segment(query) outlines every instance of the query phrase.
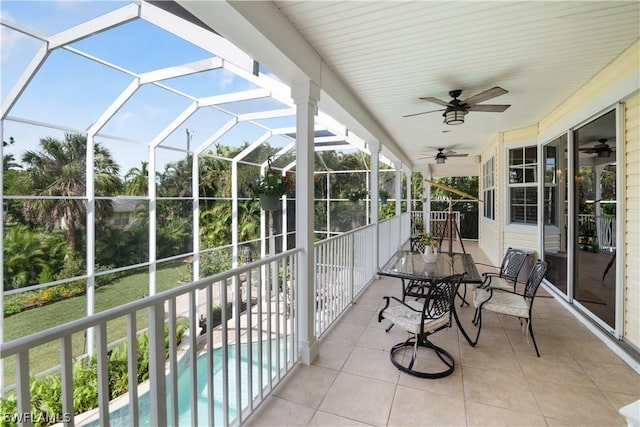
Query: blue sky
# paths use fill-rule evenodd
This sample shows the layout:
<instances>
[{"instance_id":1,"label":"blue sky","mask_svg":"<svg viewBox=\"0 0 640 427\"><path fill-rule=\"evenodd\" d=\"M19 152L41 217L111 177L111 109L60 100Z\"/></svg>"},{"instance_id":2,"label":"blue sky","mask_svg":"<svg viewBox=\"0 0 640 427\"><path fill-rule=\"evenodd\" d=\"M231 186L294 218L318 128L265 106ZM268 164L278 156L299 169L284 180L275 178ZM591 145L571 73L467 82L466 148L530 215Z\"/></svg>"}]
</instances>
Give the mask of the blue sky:
<instances>
[{"instance_id":1,"label":"blue sky","mask_svg":"<svg viewBox=\"0 0 640 427\"><path fill-rule=\"evenodd\" d=\"M57 48L49 57L10 112L8 116L57 125L74 130L86 130L134 79L127 73L87 59L67 50ZM135 20L76 42L71 47L134 73L141 73L209 58L211 54L144 20ZM101 134L142 142L142 144L105 138L96 139L108 147L122 168L121 175L147 158L147 144L190 104L190 100L153 85L143 85L101 130ZM1 19L46 37L129 4L125 1L3 1L0 5ZM3 103L43 42L3 26L1 32L0 64L1 70L0 86ZM253 84L224 69L162 81L167 86L197 98L256 88ZM199 145L232 117L228 114L208 108L202 108L163 142L162 147L186 148L186 129L192 134L191 148ZM62 138L65 131L5 120L3 138L15 137L16 145L4 149L4 154L12 154L19 160L25 150L37 150L39 138L51 136ZM241 123L218 142L235 146L258 138L265 130L248 123ZM267 101L247 101L228 108L238 113L285 107L272 99ZM181 157L175 150L158 150L159 170L167 163ZM264 120L264 124L275 127L294 126L293 118ZM271 145L282 146L290 141L280 137L272 137Z\"/></svg>"}]
</instances>

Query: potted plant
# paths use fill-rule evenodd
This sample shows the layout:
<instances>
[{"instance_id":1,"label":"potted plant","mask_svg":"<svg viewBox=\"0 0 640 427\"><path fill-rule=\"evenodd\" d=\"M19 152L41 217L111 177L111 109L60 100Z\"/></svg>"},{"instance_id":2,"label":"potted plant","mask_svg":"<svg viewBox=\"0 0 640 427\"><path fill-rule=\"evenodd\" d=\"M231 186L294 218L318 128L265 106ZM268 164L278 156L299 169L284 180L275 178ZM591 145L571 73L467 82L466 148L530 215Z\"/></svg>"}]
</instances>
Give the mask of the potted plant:
<instances>
[{"instance_id":1,"label":"potted plant","mask_svg":"<svg viewBox=\"0 0 640 427\"><path fill-rule=\"evenodd\" d=\"M368 194L369 193L365 190L359 189L351 189L347 190L342 191L342 197L347 199L352 202L357 202L365 198Z\"/></svg>"},{"instance_id":2,"label":"potted plant","mask_svg":"<svg viewBox=\"0 0 640 427\"><path fill-rule=\"evenodd\" d=\"M248 185L254 198L259 198L261 208L264 210L277 210L279 205L279 201L282 196L295 187L295 180L293 176L287 172L284 175L274 170L269 167L266 171L264 176L261 176L256 182Z\"/></svg>"},{"instance_id":3,"label":"potted plant","mask_svg":"<svg viewBox=\"0 0 640 427\"><path fill-rule=\"evenodd\" d=\"M418 249L422 254L425 262L434 262L437 258L438 240L429 233L425 232L421 232L412 236L412 247Z\"/></svg>"}]
</instances>

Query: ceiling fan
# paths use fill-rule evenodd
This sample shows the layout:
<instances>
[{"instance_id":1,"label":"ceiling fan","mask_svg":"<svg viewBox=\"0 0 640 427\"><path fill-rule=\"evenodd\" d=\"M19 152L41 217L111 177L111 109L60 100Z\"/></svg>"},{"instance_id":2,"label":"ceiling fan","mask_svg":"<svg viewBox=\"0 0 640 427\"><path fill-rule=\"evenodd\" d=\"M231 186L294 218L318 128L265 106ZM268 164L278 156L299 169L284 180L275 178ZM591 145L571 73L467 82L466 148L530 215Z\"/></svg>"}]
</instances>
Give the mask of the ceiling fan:
<instances>
[{"instance_id":1,"label":"ceiling fan","mask_svg":"<svg viewBox=\"0 0 640 427\"><path fill-rule=\"evenodd\" d=\"M408 117L435 112L439 111L443 111L444 123L451 125L460 124L464 122L464 117L469 111L488 112L504 112L511 105L499 104L479 105L479 103L507 93L509 91L497 86L462 100L458 99L462 93L462 90L453 90L448 93L453 99L447 102L434 97L420 97L419 99L437 104L447 108L411 114L402 117Z\"/></svg>"},{"instance_id":2,"label":"ceiling fan","mask_svg":"<svg viewBox=\"0 0 640 427\"><path fill-rule=\"evenodd\" d=\"M444 148L438 148L438 153L434 156L422 157L422 159L429 159L434 158L436 159L436 163L441 164L445 163L446 159L450 157L466 157L469 155L467 154L459 154L454 151L450 150L446 152L444 152Z\"/></svg>"},{"instance_id":3,"label":"ceiling fan","mask_svg":"<svg viewBox=\"0 0 640 427\"><path fill-rule=\"evenodd\" d=\"M615 150L605 143L609 140L605 138L603 139L598 139L598 144L593 147L582 148L578 150L582 152L588 154L597 154L597 157L610 157L612 152Z\"/></svg>"}]
</instances>

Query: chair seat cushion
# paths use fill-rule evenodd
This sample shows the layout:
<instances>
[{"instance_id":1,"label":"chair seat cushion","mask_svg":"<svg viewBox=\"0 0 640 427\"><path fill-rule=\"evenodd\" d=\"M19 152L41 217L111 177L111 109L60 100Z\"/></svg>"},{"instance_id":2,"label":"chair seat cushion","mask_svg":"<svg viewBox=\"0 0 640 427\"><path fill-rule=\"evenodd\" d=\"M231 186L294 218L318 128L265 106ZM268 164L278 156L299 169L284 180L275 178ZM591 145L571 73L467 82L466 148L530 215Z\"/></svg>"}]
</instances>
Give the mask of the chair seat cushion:
<instances>
[{"instance_id":1,"label":"chair seat cushion","mask_svg":"<svg viewBox=\"0 0 640 427\"><path fill-rule=\"evenodd\" d=\"M513 281L508 281L503 278L495 276L491 278L491 282L490 280L489 288L498 289L502 289L510 291L514 291Z\"/></svg>"},{"instance_id":2,"label":"chair seat cushion","mask_svg":"<svg viewBox=\"0 0 640 427\"><path fill-rule=\"evenodd\" d=\"M499 289L494 289L492 296L490 290L484 289L476 289L474 292L474 306L477 308L482 304L482 309L508 315L515 316L522 318L529 318L529 303L523 296L503 291Z\"/></svg>"},{"instance_id":3,"label":"chair seat cushion","mask_svg":"<svg viewBox=\"0 0 640 427\"><path fill-rule=\"evenodd\" d=\"M390 307L383 311L382 316L396 325L407 331L415 334L432 332L448 324L450 316L448 312L436 319L425 319L424 326L424 330L420 331L422 312L424 305L424 301L409 301L405 303L418 311L414 311L405 306L400 304Z\"/></svg>"}]
</instances>

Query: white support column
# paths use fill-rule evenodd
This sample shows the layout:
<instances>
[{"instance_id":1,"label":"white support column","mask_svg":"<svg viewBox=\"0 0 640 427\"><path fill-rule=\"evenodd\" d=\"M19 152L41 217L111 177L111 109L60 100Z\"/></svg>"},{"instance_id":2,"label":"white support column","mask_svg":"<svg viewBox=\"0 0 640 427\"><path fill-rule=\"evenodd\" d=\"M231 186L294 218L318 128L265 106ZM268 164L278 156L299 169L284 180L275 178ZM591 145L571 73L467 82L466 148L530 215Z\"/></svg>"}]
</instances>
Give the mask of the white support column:
<instances>
[{"instance_id":1,"label":"white support column","mask_svg":"<svg viewBox=\"0 0 640 427\"><path fill-rule=\"evenodd\" d=\"M314 83L308 80L295 82L292 87L292 97L296 106L296 158L297 162L296 185L296 246L302 249L298 256L298 313L299 349L301 361L309 366L317 357L319 353L318 345L315 335L315 294L314 227L314 118L317 104L320 97L320 88Z\"/></svg>"},{"instance_id":2,"label":"white support column","mask_svg":"<svg viewBox=\"0 0 640 427\"><path fill-rule=\"evenodd\" d=\"M422 186L423 190L423 226L425 232L431 232L430 228L431 208L431 186L423 180ZM431 180L432 177L429 175L427 179Z\"/></svg>"},{"instance_id":3,"label":"white support column","mask_svg":"<svg viewBox=\"0 0 640 427\"><path fill-rule=\"evenodd\" d=\"M395 178L394 199L396 200L395 211L395 216L400 216L401 212L401 203L402 199L401 190L401 181L402 177L401 172L402 164L399 162L394 162L395 174Z\"/></svg>"},{"instance_id":4,"label":"white support column","mask_svg":"<svg viewBox=\"0 0 640 427\"><path fill-rule=\"evenodd\" d=\"M379 237L378 226L379 218L378 216L379 206L378 202L379 198L379 165L380 143L379 141L373 141L368 143L371 155L371 178L370 182L371 186L370 192L371 196L371 203L370 207L371 223L376 226L376 231L374 235L374 262L376 271L378 270L379 250Z\"/></svg>"},{"instance_id":5,"label":"white support column","mask_svg":"<svg viewBox=\"0 0 640 427\"><path fill-rule=\"evenodd\" d=\"M95 270L94 266L95 262L95 169L94 165L95 161L94 138L94 134L87 135L86 154L86 195L87 199L86 203L86 266L87 278L86 285L87 307L87 317L95 313ZM91 355L94 351L94 342L93 329L90 328L85 331L86 337L86 352Z\"/></svg>"},{"instance_id":6,"label":"white support column","mask_svg":"<svg viewBox=\"0 0 640 427\"><path fill-rule=\"evenodd\" d=\"M412 178L412 173L410 170L406 170L405 173L407 184L406 194L407 200L407 210L411 215L412 207Z\"/></svg>"}]
</instances>

